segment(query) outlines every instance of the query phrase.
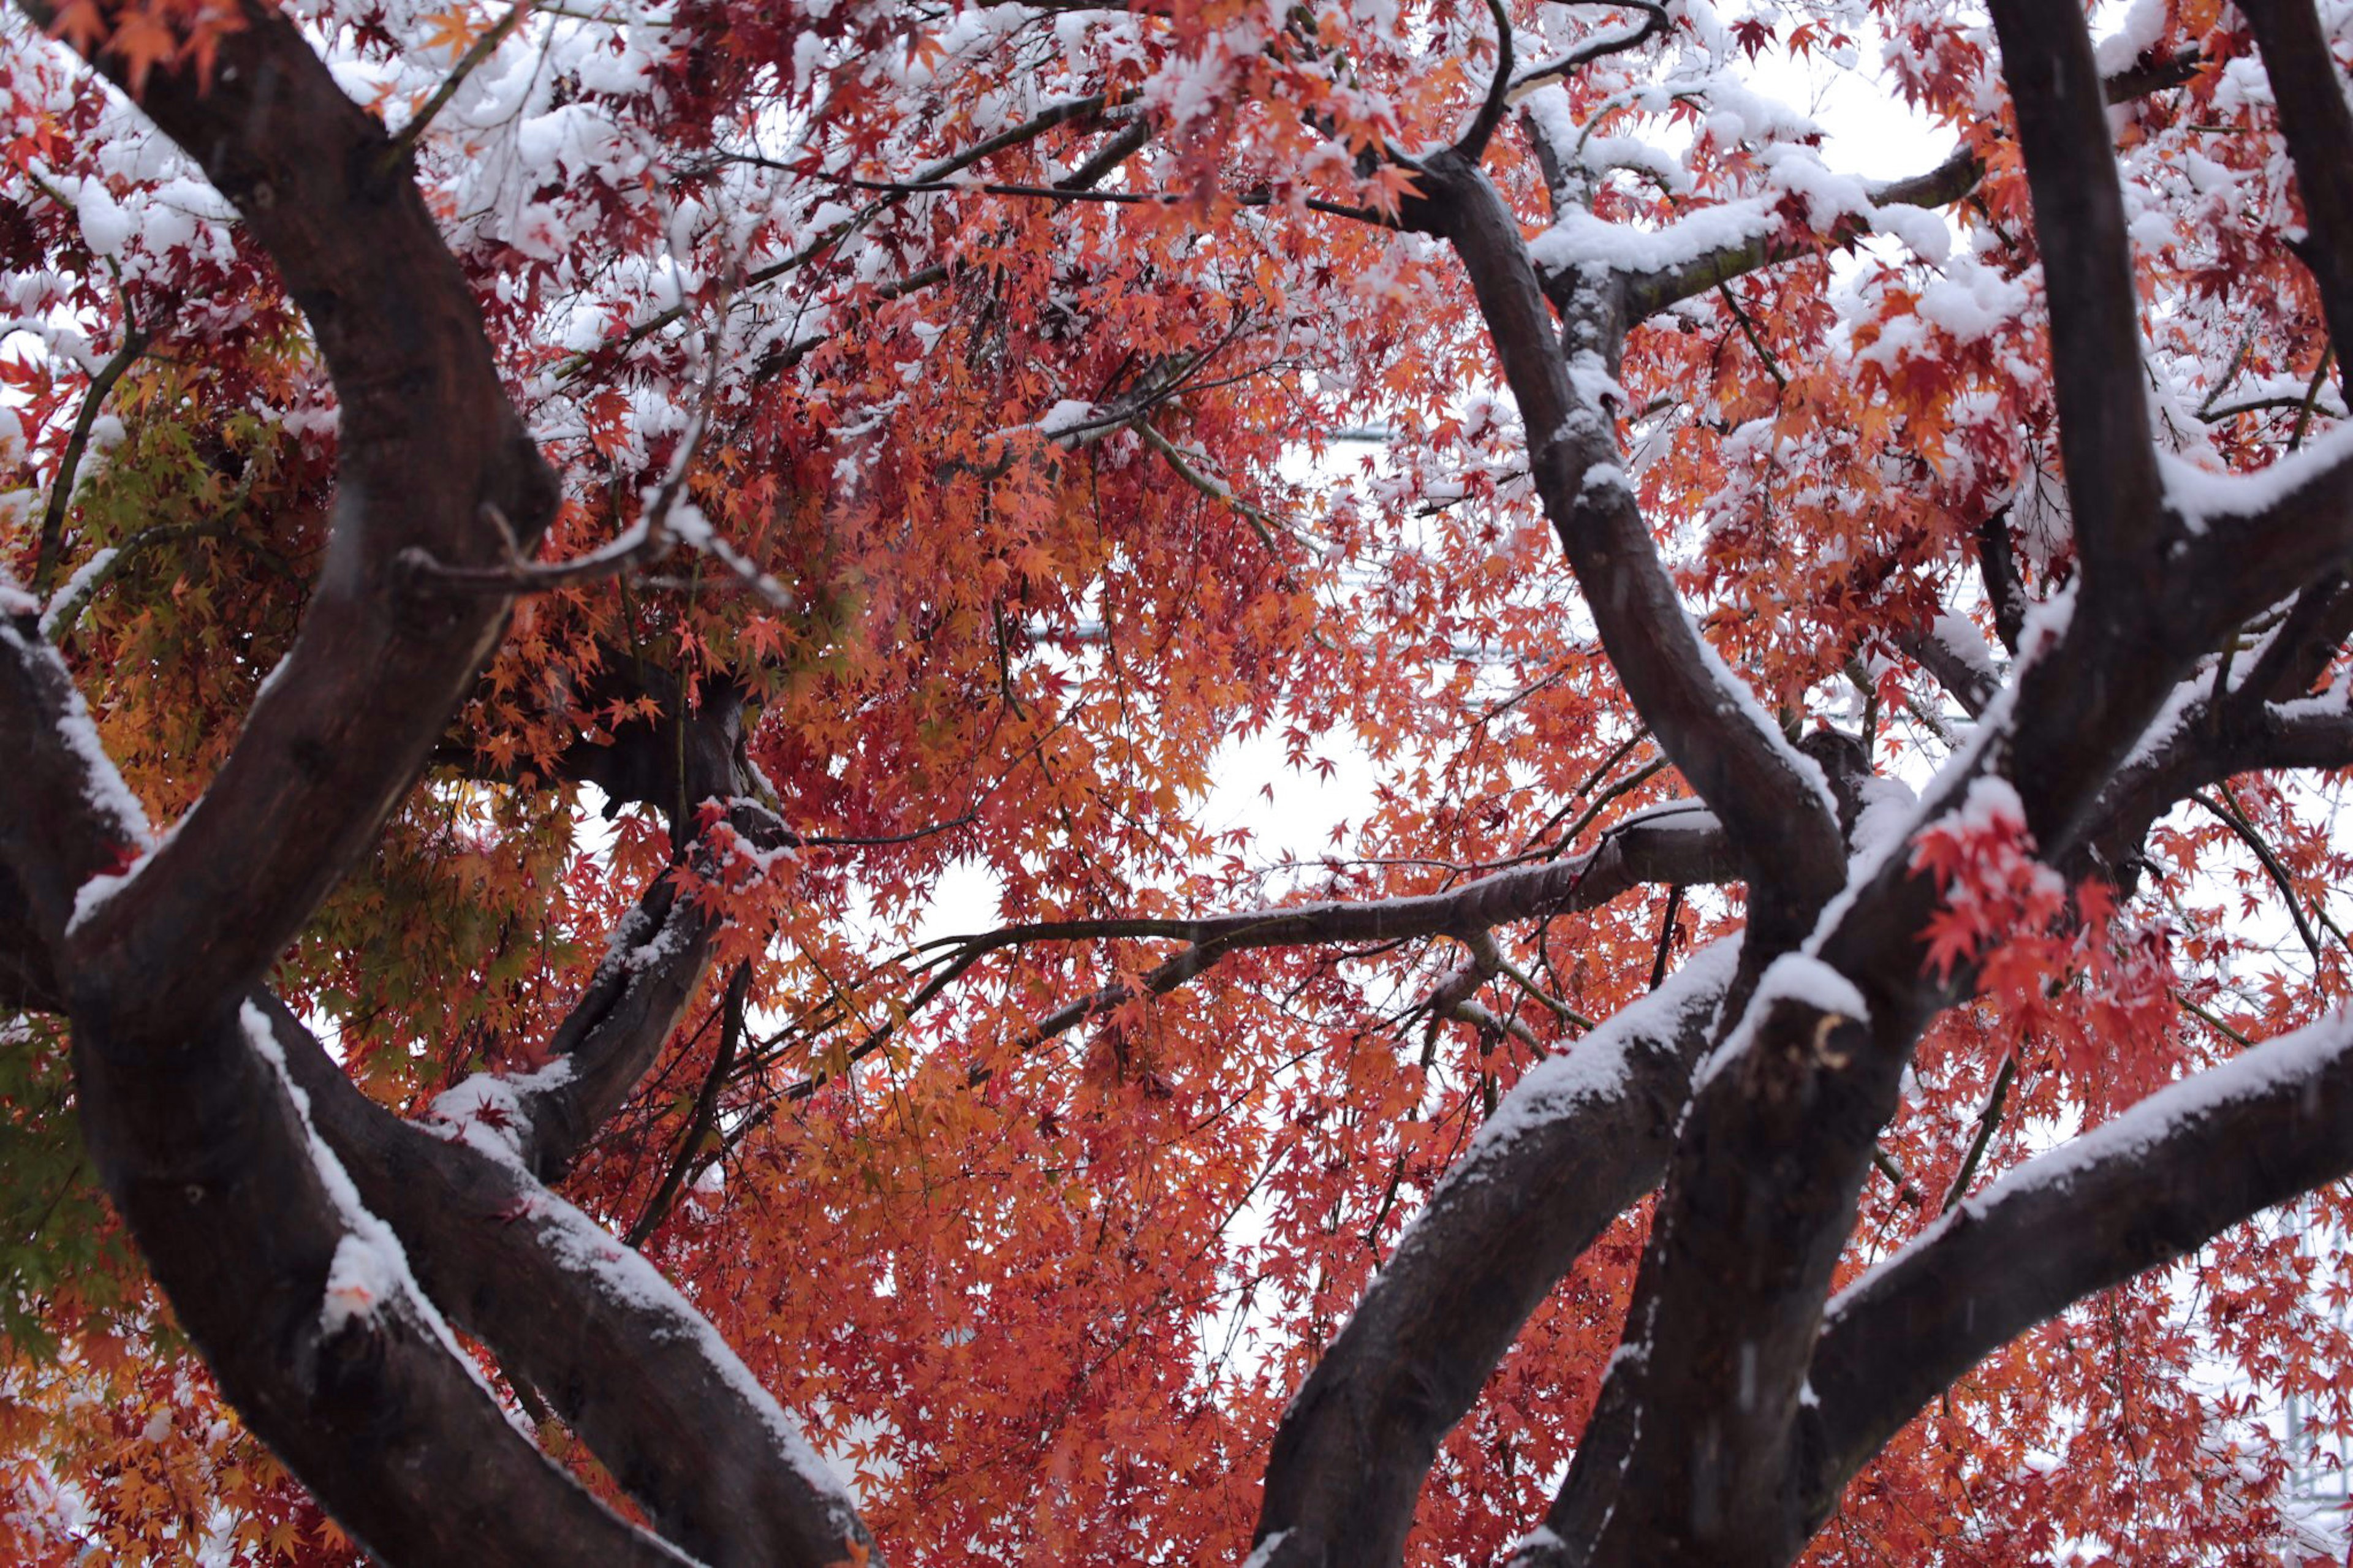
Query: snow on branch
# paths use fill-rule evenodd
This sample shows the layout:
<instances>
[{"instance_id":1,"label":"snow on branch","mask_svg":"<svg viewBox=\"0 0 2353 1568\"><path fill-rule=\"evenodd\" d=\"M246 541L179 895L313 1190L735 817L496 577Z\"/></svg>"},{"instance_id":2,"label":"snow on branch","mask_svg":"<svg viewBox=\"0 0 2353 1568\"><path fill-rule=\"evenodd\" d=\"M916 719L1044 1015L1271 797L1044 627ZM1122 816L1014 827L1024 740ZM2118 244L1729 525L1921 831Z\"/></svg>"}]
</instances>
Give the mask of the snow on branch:
<instances>
[{"instance_id":1,"label":"snow on branch","mask_svg":"<svg viewBox=\"0 0 2353 1568\"><path fill-rule=\"evenodd\" d=\"M1536 1304L1616 1215L1656 1183L1667 1160L1675 1112L1736 966L1739 939L1726 939L1697 952L1657 991L1616 1014L1570 1050L1533 1068L1507 1097L1414 1218L1355 1312L1286 1409L1273 1446L1257 1537L1270 1568L1397 1561L1438 1442L1467 1409Z\"/></svg>"},{"instance_id":2,"label":"snow on branch","mask_svg":"<svg viewBox=\"0 0 2353 1568\"><path fill-rule=\"evenodd\" d=\"M307 1091L310 1117L365 1205L390 1226L419 1280L455 1321L492 1348L511 1380L540 1391L671 1541L708 1564L824 1564L872 1549L848 1492L791 1421L701 1315L641 1257L543 1185L504 1152L401 1120L361 1093L292 1015L272 1001L265 1015L290 1079Z\"/></svg>"},{"instance_id":3,"label":"snow on branch","mask_svg":"<svg viewBox=\"0 0 2353 1568\"><path fill-rule=\"evenodd\" d=\"M2086 1294L2192 1251L2225 1227L2353 1171L2353 1019L2342 1014L2259 1045L2235 1059L2160 1089L2122 1114L2022 1166L1960 1205L1846 1289L1831 1303L1811 1373L1822 1436L1819 1467L1798 1478L1817 1510L1826 1509L1846 1479L1926 1400L1992 1349Z\"/></svg>"}]
</instances>

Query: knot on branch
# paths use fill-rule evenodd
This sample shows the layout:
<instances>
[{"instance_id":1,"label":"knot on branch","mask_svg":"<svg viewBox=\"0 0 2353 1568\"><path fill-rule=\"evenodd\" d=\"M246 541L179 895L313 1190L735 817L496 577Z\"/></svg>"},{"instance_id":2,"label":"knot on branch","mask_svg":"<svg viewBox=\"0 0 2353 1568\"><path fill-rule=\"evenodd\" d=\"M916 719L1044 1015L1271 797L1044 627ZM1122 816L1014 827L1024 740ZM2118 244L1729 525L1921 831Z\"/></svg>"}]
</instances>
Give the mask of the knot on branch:
<instances>
[{"instance_id":1,"label":"knot on branch","mask_svg":"<svg viewBox=\"0 0 2353 1568\"><path fill-rule=\"evenodd\" d=\"M1820 767L1835 804L1840 832L1851 843L1862 806L1864 787L1874 777L1865 748L1857 739L1826 725L1803 737L1798 743L1799 751Z\"/></svg>"},{"instance_id":2,"label":"knot on branch","mask_svg":"<svg viewBox=\"0 0 2353 1568\"><path fill-rule=\"evenodd\" d=\"M652 703L652 716L628 718L612 726L608 740L583 734L567 747L557 763L560 774L575 782L593 784L607 796L607 817L630 803L652 805L669 819L674 842L682 847L694 833L696 808L704 801L739 796L750 770L745 759L744 689L729 677L713 676L691 683L673 671L638 660L621 659L606 668L578 695L576 706L591 722L596 711Z\"/></svg>"}]
</instances>

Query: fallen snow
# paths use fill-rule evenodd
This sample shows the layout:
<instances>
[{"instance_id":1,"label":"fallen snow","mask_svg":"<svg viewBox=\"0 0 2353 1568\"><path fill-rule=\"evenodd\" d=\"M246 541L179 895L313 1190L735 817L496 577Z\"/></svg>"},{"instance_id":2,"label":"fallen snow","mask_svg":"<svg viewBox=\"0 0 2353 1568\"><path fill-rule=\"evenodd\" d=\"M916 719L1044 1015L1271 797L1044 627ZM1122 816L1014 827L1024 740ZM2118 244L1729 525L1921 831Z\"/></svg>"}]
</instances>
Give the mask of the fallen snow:
<instances>
[{"instance_id":1,"label":"fallen snow","mask_svg":"<svg viewBox=\"0 0 2353 1568\"><path fill-rule=\"evenodd\" d=\"M662 1319L662 1336L690 1345L752 1410L770 1434L778 1456L828 1503L846 1535L856 1517L856 1504L844 1484L808 1443L797 1426L715 1330L651 1264L563 1198L543 1191L533 1194L532 1214L552 1255L564 1266L592 1281L608 1300L626 1308Z\"/></svg>"},{"instance_id":2,"label":"fallen snow","mask_svg":"<svg viewBox=\"0 0 2353 1568\"><path fill-rule=\"evenodd\" d=\"M1630 1081L1634 1053L1682 1031L1695 1009L1715 1007L1737 964L1738 938L1715 941L1691 956L1659 989L1620 1009L1566 1052L1546 1058L1527 1071L1481 1128L1465 1154L1431 1196L1431 1209L1448 1186L1486 1179L1488 1166L1523 1135L1623 1093ZM1399 1246L1400 1253L1413 1237L1410 1228Z\"/></svg>"}]
</instances>

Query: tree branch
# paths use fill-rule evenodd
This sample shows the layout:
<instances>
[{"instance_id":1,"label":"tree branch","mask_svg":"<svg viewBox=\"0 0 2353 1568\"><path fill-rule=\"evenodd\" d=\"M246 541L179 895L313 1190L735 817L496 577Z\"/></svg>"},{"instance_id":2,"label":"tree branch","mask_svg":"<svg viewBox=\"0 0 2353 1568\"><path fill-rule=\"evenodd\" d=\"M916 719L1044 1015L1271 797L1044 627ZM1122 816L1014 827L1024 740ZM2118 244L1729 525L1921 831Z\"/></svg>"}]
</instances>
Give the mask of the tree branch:
<instances>
[{"instance_id":1,"label":"tree branch","mask_svg":"<svg viewBox=\"0 0 2353 1568\"><path fill-rule=\"evenodd\" d=\"M2326 320L2340 362L2353 344L2353 111L2328 42L2311 0L2242 0L2237 7L2253 30L2271 87L2305 212L2306 238L2296 249L2316 282Z\"/></svg>"},{"instance_id":2,"label":"tree branch","mask_svg":"<svg viewBox=\"0 0 2353 1568\"><path fill-rule=\"evenodd\" d=\"M1715 248L1673 267L1625 275L1626 320L1630 326L1666 308L1763 268L1821 252L1816 239L1770 234ZM1984 165L1968 147L1963 145L1934 169L1873 187L1867 195L1873 207L1902 205L1935 208L1963 201L1975 190L1985 174ZM2109 104L2122 103L2184 82L2199 69L2200 58L2194 52L2140 62L2102 80L2103 98ZM1556 278L1547 283L1556 295L1567 285Z\"/></svg>"},{"instance_id":3,"label":"tree branch","mask_svg":"<svg viewBox=\"0 0 2353 1568\"><path fill-rule=\"evenodd\" d=\"M1601 404L1622 338L1623 320L1606 290L1588 292L1567 313L1566 357L1525 241L1493 184L1476 169L1443 153L1430 160L1407 219L1449 238L1462 259L1529 436L1531 468L1547 516L1557 531L1614 666L1642 719L1691 785L1725 825L1737 850L1753 864L1750 918L1771 942L1799 931L1843 877L1844 849L1817 773L1798 756L1695 629L1658 559L1655 543L1627 481L1610 414Z\"/></svg>"},{"instance_id":4,"label":"tree branch","mask_svg":"<svg viewBox=\"0 0 2353 1568\"><path fill-rule=\"evenodd\" d=\"M1991 7L2027 171L2047 296L2060 437L2086 595L2154 602L2163 584L2161 494L2147 413L2146 381L2130 244L2100 79L2084 19L2073 10L2021 0L1992 0Z\"/></svg>"},{"instance_id":5,"label":"tree branch","mask_svg":"<svg viewBox=\"0 0 2353 1568\"><path fill-rule=\"evenodd\" d=\"M393 136L382 155L377 173L384 177L393 175L409 157L424 133L472 72L491 58L519 24L528 6L517 3L464 52L446 79L438 87L398 133Z\"/></svg>"},{"instance_id":6,"label":"tree branch","mask_svg":"<svg viewBox=\"0 0 2353 1568\"><path fill-rule=\"evenodd\" d=\"M2020 650L2029 601L2019 570L2008 526L2009 505L2004 505L1982 521L1976 531L1977 556L1986 596L1993 611L1997 635L2006 651L2015 658Z\"/></svg>"},{"instance_id":7,"label":"tree branch","mask_svg":"<svg viewBox=\"0 0 2353 1568\"><path fill-rule=\"evenodd\" d=\"M77 1105L98 1173L175 1315L249 1428L271 1447L345 1529L388 1563L537 1564L553 1553L571 1561L673 1566L688 1560L614 1516L511 1429L424 1298L408 1289L406 1262L378 1218L345 1195L342 1170L317 1139L307 1104L270 1061L276 1047L259 1013L230 1003L167 1034L140 1037L135 1053L73 1015ZM87 868L111 860L144 832L60 660L36 630L30 597L13 594L0 626L0 751L11 759L10 788L0 792L0 862L62 993L81 995L63 934Z\"/></svg>"},{"instance_id":8,"label":"tree branch","mask_svg":"<svg viewBox=\"0 0 2353 1568\"><path fill-rule=\"evenodd\" d=\"M1643 19L1630 31L1599 36L1556 58L1530 68L1511 81L1506 101L1515 103L1546 84L1609 56L1631 50L1657 35L1666 32L1672 24L1664 5L1642 0L1613 0L1622 9L1641 11Z\"/></svg>"},{"instance_id":9,"label":"tree branch","mask_svg":"<svg viewBox=\"0 0 2353 1568\"><path fill-rule=\"evenodd\" d=\"M144 353L151 340L149 332L129 326L116 353L92 375L67 443L44 511L31 589L37 597L46 595L62 554L64 523L90 435L106 397L121 377Z\"/></svg>"},{"instance_id":10,"label":"tree branch","mask_svg":"<svg viewBox=\"0 0 2353 1568\"><path fill-rule=\"evenodd\" d=\"M216 35L210 92L190 67L153 70L140 99L142 110L196 159L270 257L310 323L335 381L342 412L336 525L295 647L204 796L139 874L92 890L71 936L78 1035L127 1056L243 997L397 805L504 624L505 601L425 601L402 595L392 566L413 545L461 565L493 558L501 543L478 520L487 503L533 538L554 510L554 485L506 398L468 284L413 182L375 175L387 140L379 123L344 93L292 21L256 0L244 0L234 29ZM44 27L55 19L47 4L29 0L24 9ZM124 61L101 54L100 68L121 78Z\"/></svg>"},{"instance_id":11,"label":"tree branch","mask_svg":"<svg viewBox=\"0 0 2353 1568\"><path fill-rule=\"evenodd\" d=\"M751 974L749 963L740 963L731 972L722 1002L723 1016L719 1045L703 1079L676 1154L637 1222L631 1227L626 1239L630 1247L640 1247L666 1218L704 1142L716 1126L720 1093L733 1066L745 1028L744 1009Z\"/></svg>"},{"instance_id":12,"label":"tree branch","mask_svg":"<svg viewBox=\"0 0 2353 1568\"><path fill-rule=\"evenodd\" d=\"M1737 941L1725 941L1694 956L1662 987L1602 1024L1567 1053L1533 1068L1500 1106L1414 1220L1335 1340L1287 1407L1271 1455L1256 1543L1276 1542L1262 1568L1398 1563L1421 1486L1440 1440L1466 1411L1537 1303L1614 1217L1658 1180L1692 1070L1736 967Z\"/></svg>"},{"instance_id":13,"label":"tree branch","mask_svg":"<svg viewBox=\"0 0 2353 1568\"><path fill-rule=\"evenodd\" d=\"M2353 1171L2353 1023L2335 1016L2156 1093L2119 1117L2020 1168L1930 1227L1922 1239L1849 1288L1831 1307L1809 1379L1819 1402L1809 1458L1796 1474L1809 1522L1825 1519L1845 1480L1924 1404L1992 1349L2088 1293L2190 1252L2229 1226Z\"/></svg>"},{"instance_id":14,"label":"tree branch","mask_svg":"<svg viewBox=\"0 0 2353 1568\"><path fill-rule=\"evenodd\" d=\"M1471 123L1453 145L1454 155L1475 165L1482 158L1506 110L1513 83L1514 52L1513 24L1504 0L1487 0L1487 5L1497 32L1497 59L1485 97Z\"/></svg>"},{"instance_id":15,"label":"tree branch","mask_svg":"<svg viewBox=\"0 0 2353 1568\"><path fill-rule=\"evenodd\" d=\"M638 1256L528 1174L493 1141L451 1139L396 1118L357 1089L292 1016L271 1001L266 1007L294 1078L309 1094L317 1123L366 1200L398 1233L421 1281L456 1321L495 1350L505 1368L538 1389L668 1539L713 1568L818 1568L873 1549L846 1492L711 1326ZM430 1561L474 1561L463 1552Z\"/></svg>"}]
</instances>

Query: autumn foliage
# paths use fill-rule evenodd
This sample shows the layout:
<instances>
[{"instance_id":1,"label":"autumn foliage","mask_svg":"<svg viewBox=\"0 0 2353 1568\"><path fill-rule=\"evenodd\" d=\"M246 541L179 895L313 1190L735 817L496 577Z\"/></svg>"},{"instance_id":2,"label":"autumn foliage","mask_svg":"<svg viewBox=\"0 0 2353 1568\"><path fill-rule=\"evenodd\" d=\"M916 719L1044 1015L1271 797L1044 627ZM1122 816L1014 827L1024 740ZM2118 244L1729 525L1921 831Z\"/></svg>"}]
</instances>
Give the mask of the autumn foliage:
<instances>
[{"instance_id":1,"label":"autumn foliage","mask_svg":"<svg viewBox=\"0 0 2353 1568\"><path fill-rule=\"evenodd\" d=\"M2353 13L2305 0L2142 0L2092 8L1887 0L1634 4L605 0L532 6L401 0L24 0L0 43L0 1558L28 1563L358 1563L390 1520L522 1518L599 1561L1214 1563L2339 1563L2345 1521L2315 1500L2353 1430L2345 1172L2353 1168L2338 792L2353 756L2353 454L2337 331L2353 331ZM1849 79L1901 105L1942 150L1903 180L1857 178L1791 93ZM311 1206L198 1242L207 1183L277 1138ZM394 1481L408 1394L439 1412L480 1406L484 1480ZM1929 1276L1978 1235L2018 1266ZM2006 1326L1945 1333L1906 1290ZM1232 784L1271 760L1255 826Z\"/></svg>"}]
</instances>

